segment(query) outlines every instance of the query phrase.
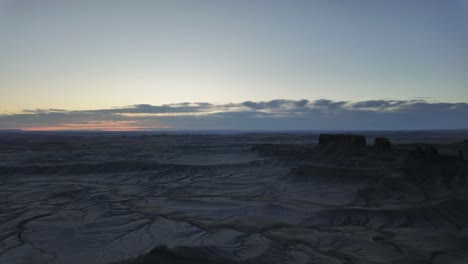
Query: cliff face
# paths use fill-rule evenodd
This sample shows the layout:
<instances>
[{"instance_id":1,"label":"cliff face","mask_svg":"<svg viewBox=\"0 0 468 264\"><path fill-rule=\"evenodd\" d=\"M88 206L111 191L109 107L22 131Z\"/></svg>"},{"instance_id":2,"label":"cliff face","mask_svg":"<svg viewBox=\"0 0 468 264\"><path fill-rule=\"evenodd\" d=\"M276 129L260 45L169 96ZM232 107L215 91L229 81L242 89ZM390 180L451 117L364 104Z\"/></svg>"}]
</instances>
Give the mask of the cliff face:
<instances>
[{"instance_id":1,"label":"cliff face","mask_svg":"<svg viewBox=\"0 0 468 264\"><path fill-rule=\"evenodd\" d=\"M392 145L388 138L375 138L374 143L374 148L378 150L386 151L390 151L392 149Z\"/></svg>"},{"instance_id":2,"label":"cliff face","mask_svg":"<svg viewBox=\"0 0 468 264\"><path fill-rule=\"evenodd\" d=\"M395 203L421 201L427 199L433 199L443 197L450 199L468 195L468 164L458 150L460 144L437 146L428 144L420 144L392 145L387 138L376 138L373 147L362 144L366 141L365 136L345 134L332 135L323 133L319 138L319 144L310 149L296 148L301 150L302 160L292 171L293 178L297 181L309 182L313 179L321 181L326 180L349 182L366 182L367 186L360 189L356 194L355 199L357 203L372 204ZM264 151L281 159L275 145L271 144L267 148L274 151ZM438 147L442 148L446 152L453 147L452 155L443 154L439 153ZM288 153L294 153L294 147L288 146Z\"/></svg>"},{"instance_id":3,"label":"cliff face","mask_svg":"<svg viewBox=\"0 0 468 264\"><path fill-rule=\"evenodd\" d=\"M408 179L416 185L430 189L426 192L430 195L430 190L443 188L456 191L465 186L468 169L467 162L461 160L457 157L445 155L440 155L434 147L426 149L413 151L408 153L406 159L402 162L401 167Z\"/></svg>"}]
</instances>

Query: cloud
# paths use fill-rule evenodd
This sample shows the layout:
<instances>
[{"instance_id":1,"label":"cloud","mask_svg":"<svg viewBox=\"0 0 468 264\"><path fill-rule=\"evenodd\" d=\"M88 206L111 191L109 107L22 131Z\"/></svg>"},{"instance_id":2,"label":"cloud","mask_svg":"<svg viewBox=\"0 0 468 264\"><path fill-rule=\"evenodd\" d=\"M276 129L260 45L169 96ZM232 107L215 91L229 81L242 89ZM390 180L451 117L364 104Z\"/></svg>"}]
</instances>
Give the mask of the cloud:
<instances>
[{"instance_id":1,"label":"cloud","mask_svg":"<svg viewBox=\"0 0 468 264\"><path fill-rule=\"evenodd\" d=\"M301 100L297 101L291 100L277 99L279 100L274 100L262 102L257 102L247 101L240 104L241 105L248 108L248 109L255 110L277 110L279 109L286 110L294 108L301 108L306 106L310 102L307 100Z\"/></svg>"},{"instance_id":2,"label":"cloud","mask_svg":"<svg viewBox=\"0 0 468 264\"><path fill-rule=\"evenodd\" d=\"M307 100L293 100L279 99L268 101L247 101L239 103L216 104L204 102L188 102L159 105L141 104L104 109L85 110L43 109L25 110L16 114L8 114L0 115L0 129L13 128L39 130L56 129L117 130L167 129L225 129L248 130L267 130L271 129L288 130L328 130L332 129L349 130L445 129L453 129L468 128L468 103L429 102L422 99L412 100L373 100L353 102L349 101L336 101L324 99L311 101Z\"/></svg>"},{"instance_id":3,"label":"cloud","mask_svg":"<svg viewBox=\"0 0 468 264\"><path fill-rule=\"evenodd\" d=\"M123 107L117 108L105 109L93 110L87 111L93 113L128 113L138 114L147 113L191 113L204 111L208 111L215 106L209 103L192 103L184 102L186 103L172 104L167 104L159 106L152 105L146 104L140 104Z\"/></svg>"},{"instance_id":4,"label":"cloud","mask_svg":"<svg viewBox=\"0 0 468 264\"><path fill-rule=\"evenodd\" d=\"M378 110L388 110L401 108L403 106L409 104L413 104L416 102L420 102L419 100L407 101L385 100L370 100L368 101L363 101L354 103L350 106L354 109L366 109L373 110L371 109Z\"/></svg>"}]
</instances>

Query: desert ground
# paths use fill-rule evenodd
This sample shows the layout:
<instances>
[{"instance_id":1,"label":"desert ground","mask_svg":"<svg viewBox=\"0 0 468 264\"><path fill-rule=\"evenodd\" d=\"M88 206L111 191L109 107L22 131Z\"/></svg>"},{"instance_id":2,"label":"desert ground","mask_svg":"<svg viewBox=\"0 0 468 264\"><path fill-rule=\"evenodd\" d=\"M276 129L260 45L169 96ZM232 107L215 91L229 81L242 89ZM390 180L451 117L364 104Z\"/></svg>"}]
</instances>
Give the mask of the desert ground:
<instances>
[{"instance_id":1,"label":"desert ground","mask_svg":"<svg viewBox=\"0 0 468 264\"><path fill-rule=\"evenodd\" d=\"M333 136L336 132L269 133L143 133L84 133L0 132L0 263L221 263L441 263L468 263L468 130L449 131L349 132L345 135Z\"/></svg>"}]
</instances>

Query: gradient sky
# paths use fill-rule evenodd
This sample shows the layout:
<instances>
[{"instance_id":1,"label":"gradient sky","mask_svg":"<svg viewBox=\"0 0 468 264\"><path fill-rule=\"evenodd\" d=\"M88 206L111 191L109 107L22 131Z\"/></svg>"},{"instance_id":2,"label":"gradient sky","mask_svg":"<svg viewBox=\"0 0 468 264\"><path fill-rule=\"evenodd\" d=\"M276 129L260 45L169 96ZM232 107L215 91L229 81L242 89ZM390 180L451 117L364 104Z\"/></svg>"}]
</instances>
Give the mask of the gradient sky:
<instances>
[{"instance_id":1,"label":"gradient sky","mask_svg":"<svg viewBox=\"0 0 468 264\"><path fill-rule=\"evenodd\" d=\"M39 109L62 109L74 111L123 107L145 104L155 105L176 104L183 102L202 102L218 104L269 101L274 99L309 100L313 101L324 98L334 101L357 102L371 100L411 100L424 98L429 102L460 103L468 102L468 0L357 0L353 1L309 0L240 0L132 1L0 0L0 115L20 115L24 110ZM44 126L64 125L45 121ZM8 126L25 127L12 122Z\"/></svg>"}]
</instances>

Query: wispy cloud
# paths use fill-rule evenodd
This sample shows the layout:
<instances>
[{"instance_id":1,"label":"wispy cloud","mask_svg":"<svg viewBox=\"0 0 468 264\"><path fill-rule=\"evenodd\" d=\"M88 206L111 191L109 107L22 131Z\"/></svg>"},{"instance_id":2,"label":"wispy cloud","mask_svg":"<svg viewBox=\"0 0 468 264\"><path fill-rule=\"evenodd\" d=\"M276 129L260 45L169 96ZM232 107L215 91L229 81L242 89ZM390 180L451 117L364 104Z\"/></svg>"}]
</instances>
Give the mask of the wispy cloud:
<instances>
[{"instance_id":1,"label":"wispy cloud","mask_svg":"<svg viewBox=\"0 0 468 264\"><path fill-rule=\"evenodd\" d=\"M269 101L216 104L204 102L186 102L174 104L156 105L142 104L105 109L83 110L78 111L61 109L34 109L24 110L20 113L0 115L0 128L16 128L34 130L120 130L173 129L435 129L468 128L468 103L458 103L430 102L421 99L413 100L374 100L354 102L348 101L336 101L323 99L311 101L307 100L291 100L279 99Z\"/></svg>"}]
</instances>

